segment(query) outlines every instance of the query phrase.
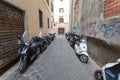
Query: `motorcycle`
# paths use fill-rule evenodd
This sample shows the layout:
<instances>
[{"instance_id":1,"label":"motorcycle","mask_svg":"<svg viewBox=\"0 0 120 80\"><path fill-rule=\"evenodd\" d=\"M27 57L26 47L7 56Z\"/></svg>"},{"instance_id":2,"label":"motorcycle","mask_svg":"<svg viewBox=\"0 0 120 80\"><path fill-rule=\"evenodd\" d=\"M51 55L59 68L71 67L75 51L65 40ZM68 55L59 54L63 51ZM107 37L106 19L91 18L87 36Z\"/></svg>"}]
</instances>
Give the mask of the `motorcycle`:
<instances>
[{"instance_id":1,"label":"motorcycle","mask_svg":"<svg viewBox=\"0 0 120 80\"><path fill-rule=\"evenodd\" d=\"M77 36L75 36L75 43L74 48L75 52L79 57L80 61L84 63L87 63L89 58L88 54L87 49L86 36L83 35L81 38Z\"/></svg>"},{"instance_id":2,"label":"motorcycle","mask_svg":"<svg viewBox=\"0 0 120 80\"><path fill-rule=\"evenodd\" d=\"M95 80L120 80L120 59L118 59L117 62L113 63L107 63L104 67L103 65L102 70L96 70L95 73Z\"/></svg>"},{"instance_id":3,"label":"motorcycle","mask_svg":"<svg viewBox=\"0 0 120 80\"><path fill-rule=\"evenodd\" d=\"M39 38L37 37L33 37L30 41L26 42L24 42L21 36L18 36L18 44L22 45L21 46L18 50L18 54L20 55L19 68L19 70L21 73L24 72L26 67L29 62L32 62L36 57L37 59L37 57L40 52L39 42Z\"/></svg>"}]
</instances>

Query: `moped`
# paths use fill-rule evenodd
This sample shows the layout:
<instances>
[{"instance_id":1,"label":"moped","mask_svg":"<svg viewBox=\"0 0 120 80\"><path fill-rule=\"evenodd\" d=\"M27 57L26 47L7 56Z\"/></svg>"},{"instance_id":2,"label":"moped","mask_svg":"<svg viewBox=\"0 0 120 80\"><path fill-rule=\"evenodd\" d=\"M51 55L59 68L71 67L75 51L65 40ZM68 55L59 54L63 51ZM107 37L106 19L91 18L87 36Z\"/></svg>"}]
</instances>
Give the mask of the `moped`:
<instances>
[{"instance_id":1,"label":"moped","mask_svg":"<svg viewBox=\"0 0 120 80\"><path fill-rule=\"evenodd\" d=\"M120 80L120 59L118 59L117 62L113 63L108 63L102 67L102 70L96 70L95 73L95 80Z\"/></svg>"},{"instance_id":2,"label":"moped","mask_svg":"<svg viewBox=\"0 0 120 80\"><path fill-rule=\"evenodd\" d=\"M76 37L75 35L75 42L74 49L76 54L78 55L81 62L86 63L88 62L89 56L87 51L87 47L86 36L82 35L80 39L80 37Z\"/></svg>"}]
</instances>

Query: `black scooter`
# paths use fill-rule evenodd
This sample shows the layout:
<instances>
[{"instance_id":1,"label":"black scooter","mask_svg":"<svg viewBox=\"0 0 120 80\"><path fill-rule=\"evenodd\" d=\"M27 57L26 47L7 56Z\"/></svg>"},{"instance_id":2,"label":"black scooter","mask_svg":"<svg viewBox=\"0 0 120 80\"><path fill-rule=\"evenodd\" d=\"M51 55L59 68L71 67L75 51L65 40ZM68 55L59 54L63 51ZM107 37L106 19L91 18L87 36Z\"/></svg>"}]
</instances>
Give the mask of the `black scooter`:
<instances>
[{"instance_id":1,"label":"black scooter","mask_svg":"<svg viewBox=\"0 0 120 80\"><path fill-rule=\"evenodd\" d=\"M19 36L18 37L18 44L22 45L21 46L18 51L18 52L20 56L19 66L19 70L21 73L24 72L26 67L28 63L33 61L37 56L40 52L40 48L39 45L40 47L39 41L40 41L39 37L34 37L28 42L24 42L22 38Z\"/></svg>"},{"instance_id":2,"label":"black scooter","mask_svg":"<svg viewBox=\"0 0 120 80\"><path fill-rule=\"evenodd\" d=\"M50 32L49 35L49 36L52 42L55 38L55 33L51 34Z\"/></svg>"},{"instance_id":3,"label":"black scooter","mask_svg":"<svg viewBox=\"0 0 120 80\"><path fill-rule=\"evenodd\" d=\"M52 41L50 34L46 34L46 36L45 37L48 43L49 46Z\"/></svg>"}]
</instances>

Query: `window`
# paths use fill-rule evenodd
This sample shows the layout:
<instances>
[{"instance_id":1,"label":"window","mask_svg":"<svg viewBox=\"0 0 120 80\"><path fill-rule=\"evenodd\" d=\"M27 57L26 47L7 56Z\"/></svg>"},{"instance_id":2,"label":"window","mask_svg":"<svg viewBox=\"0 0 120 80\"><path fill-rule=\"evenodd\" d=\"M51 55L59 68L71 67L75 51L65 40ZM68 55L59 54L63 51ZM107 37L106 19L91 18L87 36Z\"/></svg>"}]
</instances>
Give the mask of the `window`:
<instances>
[{"instance_id":1,"label":"window","mask_svg":"<svg viewBox=\"0 0 120 80\"><path fill-rule=\"evenodd\" d=\"M104 16L106 18L119 15L120 13L120 1L118 0L106 0L105 3Z\"/></svg>"},{"instance_id":2,"label":"window","mask_svg":"<svg viewBox=\"0 0 120 80\"><path fill-rule=\"evenodd\" d=\"M49 0L46 0L46 1L49 6Z\"/></svg>"},{"instance_id":3,"label":"window","mask_svg":"<svg viewBox=\"0 0 120 80\"><path fill-rule=\"evenodd\" d=\"M43 17L42 13L43 14L41 10L39 10L39 24L40 28L43 28L43 18L42 15Z\"/></svg>"},{"instance_id":4,"label":"window","mask_svg":"<svg viewBox=\"0 0 120 80\"><path fill-rule=\"evenodd\" d=\"M60 13L63 13L64 11L63 7L62 9L61 7L59 10Z\"/></svg>"},{"instance_id":5,"label":"window","mask_svg":"<svg viewBox=\"0 0 120 80\"><path fill-rule=\"evenodd\" d=\"M62 17L59 18L59 23L64 23L64 18Z\"/></svg>"},{"instance_id":6,"label":"window","mask_svg":"<svg viewBox=\"0 0 120 80\"><path fill-rule=\"evenodd\" d=\"M53 3L51 1L51 10L53 13Z\"/></svg>"},{"instance_id":7,"label":"window","mask_svg":"<svg viewBox=\"0 0 120 80\"><path fill-rule=\"evenodd\" d=\"M48 25L48 30L49 28L49 18L47 19Z\"/></svg>"}]
</instances>

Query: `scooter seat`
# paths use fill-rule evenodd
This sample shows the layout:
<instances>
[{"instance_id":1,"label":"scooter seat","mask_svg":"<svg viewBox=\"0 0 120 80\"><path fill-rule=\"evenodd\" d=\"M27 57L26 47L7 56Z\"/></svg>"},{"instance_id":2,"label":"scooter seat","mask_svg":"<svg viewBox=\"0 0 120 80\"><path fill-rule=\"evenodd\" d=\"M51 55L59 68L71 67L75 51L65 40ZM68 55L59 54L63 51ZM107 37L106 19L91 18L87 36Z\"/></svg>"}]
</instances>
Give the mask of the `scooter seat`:
<instances>
[{"instance_id":1,"label":"scooter seat","mask_svg":"<svg viewBox=\"0 0 120 80\"><path fill-rule=\"evenodd\" d=\"M108 75L114 78L115 78L114 72L113 74L108 68L106 71L106 72Z\"/></svg>"},{"instance_id":2,"label":"scooter seat","mask_svg":"<svg viewBox=\"0 0 120 80\"><path fill-rule=\"evenodd\" d=\"M106 77L106 80L117 80L117 74L110 70L111 69L106 69L105 71L106 75L105 73Z\"/></svg>"}]
</instances>

